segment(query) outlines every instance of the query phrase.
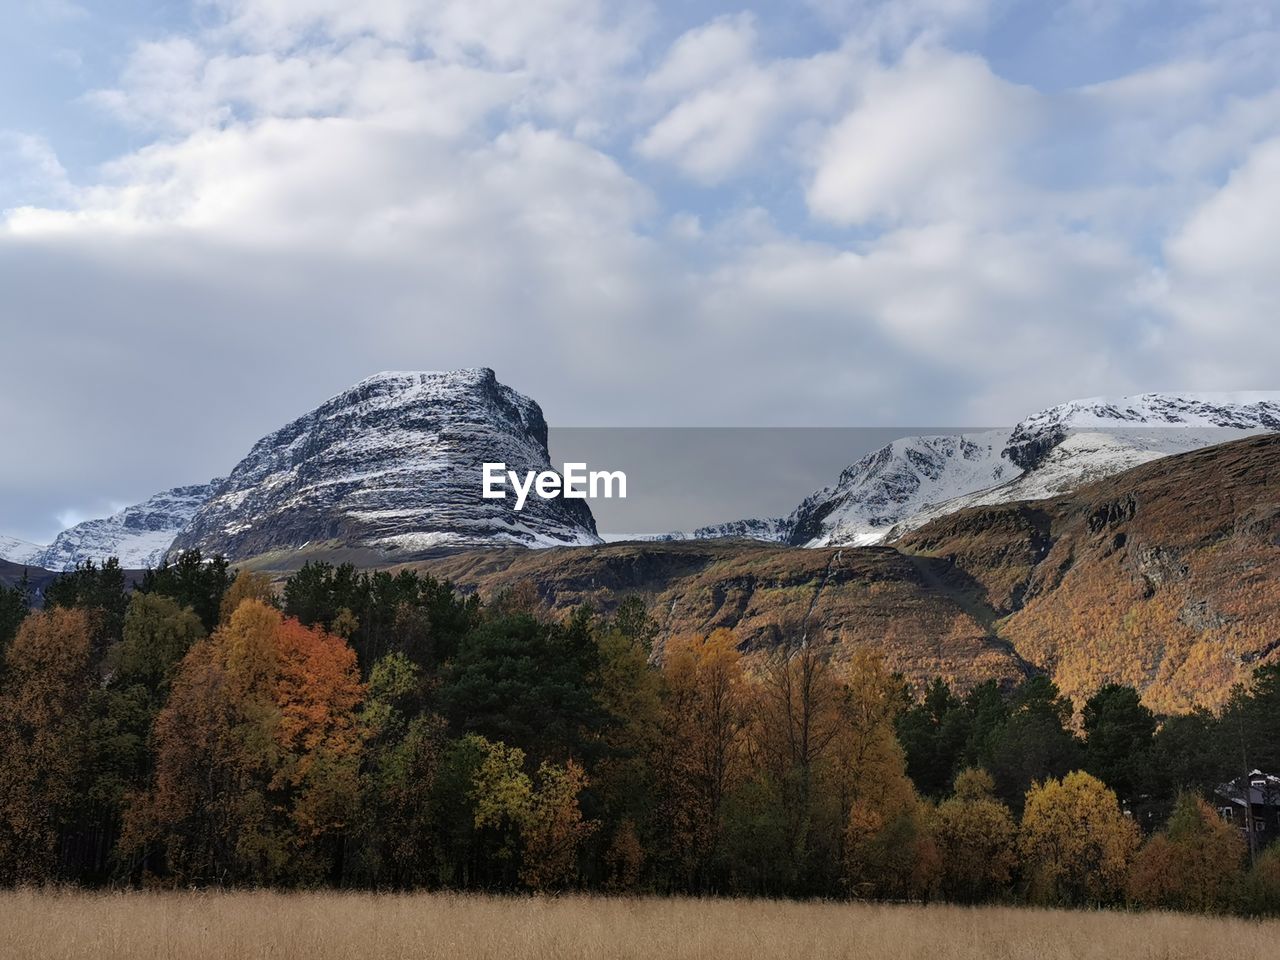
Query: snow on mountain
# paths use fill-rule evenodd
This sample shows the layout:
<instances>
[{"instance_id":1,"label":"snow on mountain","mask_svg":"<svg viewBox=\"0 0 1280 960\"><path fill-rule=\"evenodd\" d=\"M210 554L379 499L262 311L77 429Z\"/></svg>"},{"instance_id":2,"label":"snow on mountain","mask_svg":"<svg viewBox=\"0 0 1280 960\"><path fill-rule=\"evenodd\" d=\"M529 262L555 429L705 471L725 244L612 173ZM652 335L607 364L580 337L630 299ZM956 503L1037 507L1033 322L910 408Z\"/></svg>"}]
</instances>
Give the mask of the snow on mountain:
<instances>
[{"instance_id":1,"label":"snow on mountain","mask_svg":"<svg viewBox=\"0 0 1280 960\"><path fill-rule=\"evenodd\" d=\"M885 539L891 540L937 517L968 507L1049 498L1162 457L1206 447L1252 433L1280 430L1280 392L1250 392L1246 393L1150 394L1114 399L1092 398L1065 403L1023 420L1011 431L1004 455L1027 468L1005 484L930 505L899 524Z\"/></svg>"},{"instance_id":2,"label":"snow on mountain","mask_svg":"<svg viewBox=\"0 0 1280 960\"><path fill-rule=\"evenodd\" d=\"M737 538L779 543L787 541L790 530L788 520L780 518L748 519L704 526L689 532L677 531L661 534L625 538L661 542L706 539L722 539Z\"/></svg>"},{"instance_id":3,"label":"snow on mountain","mask_svg":"<svg viewBox=\"0 0 1280 960\"><path fill-rule=\"evenodd\" d=\"M398 557L442 547L505 544L545 546L600 543L591 513L584 500L528 498L522 511L514 511L514 499L481 499L483 462L503 462L517 472L549 469L546 424L538 404L497 381L493 371L483 368L451 372L384 373L368 378L258 442L220 485L173 544L173 551L195 547L237 559L312 545L364 549Z\"/></svg>"},{"instance_id":4,"label":"snow on mountain","mask_svg":"<svg viewBox=\"0 0 1280 960\"><path fill-rule=\"evenodd\" d=\"M1148 394L1119 398L1095 397L1061 404L1024 419L1010 431L990 431L966 435L910 437L894 441L845 468L835 484L811 495L785 520L746 521L710 527L671 538L735 536L754 529L796 546L869 545L891 540L935 517L969 506L1047 498L1164 456L1220 443L1252 432L1280 430L1280 392Z\"/></svg>"},{"instance_id":5,"label":"snow on mountain","mask_svg":"<svg viewBox=\"0 0 1280 960\"><path fill-rule=\"evenodd\" d=\"M5 560L16 564L37 566L36 559L47 547L4 535L0 535L0 560Z\"/></svg>"},{"instance_id":6,"label":"snow on mountain","mask_svg":"<svg viewBox=\"0 0 1280 960\"><path fill-rule=\"evenodd\" d=\"M1036 414L1019 423L1008 438L1007 451L1010 459L1024 469L1035 469L1046 455L1072 433L1103 432L1116 437L1143 438L1132 441L1158 455L1191 449L1240 436L1239 431L1280 431L1280 391L1170 394L1152 393L1114 399L1098 397L1069 401ZM1161 444L1173 444L1169 449L1162 449Z\"/></svg>"},{"instance_id":7,"label":"snow on mountain","mask_svg":"<svg viewBox=\"0 0 1280 960\"><path fill-rule=\"evenodd\" d=\"M60 533L49 547L43 548L31 561L34 565L56 571L64 571L86 561L100 562L116 556L125 569L139 569L158 566L181 528L185 526L211 493L212 483L178 487L155 495L140 503L126 508L109 517L80 523Z\"/></svg>"},{"instance_id":8,"label":"snow on mountain","mask_svg":"<svg viewBox=\"0 0 1280 960\"><path fill-rule=\"evenodd\" d=\"M1001 455L1006 434L997 431L966 435L925 436L899 439L857 461L842 472L835 485L816 492L801 503L788 520L788 543L807 546L866 545L880 542L894 525L932 504L996 485L1021 471Z\"/></svg>"}]
</instances>

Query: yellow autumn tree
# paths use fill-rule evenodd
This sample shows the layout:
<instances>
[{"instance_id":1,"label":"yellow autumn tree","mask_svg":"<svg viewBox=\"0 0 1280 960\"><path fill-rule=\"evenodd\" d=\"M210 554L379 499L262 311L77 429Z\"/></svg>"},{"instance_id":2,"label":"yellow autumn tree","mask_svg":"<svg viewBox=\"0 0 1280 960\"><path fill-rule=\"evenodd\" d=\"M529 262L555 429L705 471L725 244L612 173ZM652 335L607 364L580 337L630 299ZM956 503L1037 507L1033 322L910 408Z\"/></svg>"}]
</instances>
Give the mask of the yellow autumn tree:
<instances>
[{"instance_id":1,"label":"yellow autumn tree","mask_svg":"<svg viewBox=\"0 0 1280 960\"><path fill-rule=\"evenodd\" d=\"M1019 848L1029 885L1028 894L1038 903L1095 904L1115 901L1123 889L1129 865L1138 846L1138 832L1134 823L1121 812L1114 792L1086 772L1076 771L1059 780L1051 779L1035 785L1027 794L1019 837Z\"/></svg>"},{"instance_id":2,"label":"yellow autumn tree","mask_svg":"<svg viewBox=\"0 0 1280 960\"><path fill-rule=\"evenodd\" d=\"M536 773L536 783L523 771L524 751L471 734L469 738L485 754L473 778L474 820L476 828L494 828L506 834L499 856L513 856L518 846L520 859L519 880L535 892L566 886L576 878L579 851L582 843L599 825L582 817L579 798L588 781L584 769L572 758L562 765L543 762Z\"/></svg>"},{"instance_id":3,"label":"yellow autumn tree","mask_svg":"<svg viewBox=\"0 0 1280 960\"><path fill-rule=\"evenodd\" d=\"M956 780L954 796L940 804L934 812L931 822L933 835L941 865L941 891L948 901L973 903L997 898L1008 890L1017 861L1016 847L1017 827L1009 809L994 798L994 782L989 773L981 769L968 769L960 773Z\"/></svg>"},{"instance_id":4,"label":"yellow autumn tree","mask_svg":"<svg viewBox=\"0 0 1280 960\"><path fill-rule=\"evenodd\" d=\"M889 672L880 657L867 649L858 649L841 672L845 689L839 705L841 719L840 732L833 743L835 786L846 817L843 858L849 888L859 896L919 898L927 896L936 883L939 866L937 851L928 829L926 811L906 773L904 754L894 734L894 720L905 701L901 681Z\"/></svg>"},{"instance_id":5,"label":"yellow autumn tree","mask_svg":"<svg viewBox=\"0 0 1280 960\"><path fill-rule=\"evenodd\" d=\"M318 628L307 628L256 599L246 599L211 636L196 643L182 660L169 699L154 723L155 769L151 788L133 797L124 822L121 852L142 858L177 882L248 882L313 881L328 874L341 856L342 833L359 796L357 775L362 739L357 710L364 694L354 653L344 641Z\"/></svg>"},{"instance_id":6,"label":"yellow autumn tree","mask_svg":"<svg viewBox=\"0 0 1280 960\"><path fill-rule=\"evenodd\" d=\"M522 826L523 853L520 878L531 890L540 891L568 886L577 876L579 850L582 842L596 830L598 824L583 818L578 798L588 782L584 769L571 758L563 766L543 762L537 773L537 786L531 798Z\"/></svg>"},{"instance_id":7,"label":"yellow autumn tree","mask_svg":"<svg viewBox=\"0 0 1280 960\"><path fill-rule=\"evenodd\" d=\"M747 715L747 700L742 662L735 637L723 628L706 637L676 638L667 643L663 667L665 691L661 723L661 743L656 759L662 817L669 825L672 854L690 886L704 883L720 836L722 808L726 795L741 773L743 730Z\"/></svg>"},{"instance_id":8,"label":"yellow autumn tree","mask_svg":"<svg viewBox=\"0 0 1280 960\"><path fill-rule=\"evenodd\" d=\"M275 602L275 594L270 577L265 574L241 569L223 596L219 610L219 622L225 624L245 600L254 599L269 605Z\"/></svg>"}]
</instances>

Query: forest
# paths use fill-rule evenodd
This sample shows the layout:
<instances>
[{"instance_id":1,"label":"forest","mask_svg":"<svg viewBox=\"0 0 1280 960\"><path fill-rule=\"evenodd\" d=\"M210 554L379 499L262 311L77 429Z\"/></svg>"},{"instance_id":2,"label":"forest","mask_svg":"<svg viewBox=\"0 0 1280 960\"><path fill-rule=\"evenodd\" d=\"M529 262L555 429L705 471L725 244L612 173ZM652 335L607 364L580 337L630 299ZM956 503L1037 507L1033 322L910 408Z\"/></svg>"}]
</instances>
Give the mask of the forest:
<instances>
[{"instance_id":1,"label":"forest","mask_svg":"<svg viewBox=\"0 0 1280 960\"><path fill-rule=\"evenodd\" d=\"M46 588L37 608L24 585L0 590L0 883L119 888L184 887L512 892L575 891L1155 908L1253 915L1280 914L1280 845L1250 844L1207 803L1213 787L1251 767L1280 770L1280 667L1260 667L1219 712L1157 717L1131 687L1111 685L1074 704L1041 675L1004 689L991 682L960 693L940 679L914 691L869 648L836 651L806 643L800 629L780 631L788 641L766 650L744 649L729 630L660 640L640 598L625 598L608 617L584 608L559 621L544 614L532 585L482 600L422 574L309 563L282 583L191 551L132 582L114 561L69 570Z\"/></svg>"}]
</instances>

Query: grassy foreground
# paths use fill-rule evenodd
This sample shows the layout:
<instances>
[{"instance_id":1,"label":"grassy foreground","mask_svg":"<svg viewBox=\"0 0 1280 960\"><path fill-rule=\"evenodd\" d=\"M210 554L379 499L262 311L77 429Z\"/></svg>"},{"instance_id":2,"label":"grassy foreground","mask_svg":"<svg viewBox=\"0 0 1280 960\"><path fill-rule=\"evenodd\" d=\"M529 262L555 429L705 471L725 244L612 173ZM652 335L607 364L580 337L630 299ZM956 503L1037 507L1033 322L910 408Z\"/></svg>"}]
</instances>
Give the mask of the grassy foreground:
<instances>
[{"instance_id":1,"label":"grassy foreground","mask_svg":"<svg viewBox=\"0 0 1280 960\"><path fill-rule=\"evenodd\" d=\"M278 894L269 892L132 894L18 891L0 893L0 957L27 960L257 960L329 960L333 958L376 960L501 958L608 960L612 958L857 958L861 960L1048 960L1075 958L1142 960L1236 960L1273 955L1280 940L1280 923L1170 915L1039 911L1030 909L891 906L719 900L616 899L576 896L547 899L446 895Z\"/></svg>"}]
</instances>

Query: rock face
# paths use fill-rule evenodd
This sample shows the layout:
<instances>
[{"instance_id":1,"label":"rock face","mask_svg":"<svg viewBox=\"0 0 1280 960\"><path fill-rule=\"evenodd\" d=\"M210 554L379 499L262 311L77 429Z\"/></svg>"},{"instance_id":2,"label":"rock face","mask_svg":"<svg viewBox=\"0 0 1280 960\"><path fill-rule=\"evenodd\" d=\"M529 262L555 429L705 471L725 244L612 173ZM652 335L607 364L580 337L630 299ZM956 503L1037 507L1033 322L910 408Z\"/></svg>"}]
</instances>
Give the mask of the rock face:
<instances>
[{"instance_id":1,"label":"rock face","mask_svg":"<svg viewBox=\"0 0 1280 960\"><path fill-rule=\"evenodd\" d=\"M175 488L155 495L141 503L128 507L109 517L83 522L60 533L49 547L45 548L29 562L53 571L64 571L86 561L100 562L116 556L124 569L140 569L159 565L175 537L208 498L214 484L201 484Z\"/></svg>"},{"instance_id":2,"label":"rock face","mask_svg":"<svg viewBox=\"0 0 1280 960\"><path fill-rule=\"evenodd\" d=\"M874 649L918 690L933 677L945 676L963 690L988 679L1014 685L1033 669L992 631L993 612L972 598L963 584L952 584L948 561L907 555L891 547L795 549L738 538L679 542L629 542L587 549L469 551L421 561L412 565L487 598L521 584L534 584L546 609L561 616L585 603L608 614L623 597L641 597L657 625L659 650L669 638L707 633L720 627L730 628L748 651L767 651L785 642L805 641L829 647L839 660L864 647Z\"/></svg>"},{"instance_id":3,"label":"rock face","mask_svg":"<svg viewBox=\"0 0 1280 960\"><path fill-rule=\"evenodd\" d=\"M1222 443L1247 434L1280 430L1280 392L1209 394L1147 394L1116 399L1094 398L1063 403L1023 420L1011 430L962 435L910 437L892 442L844 469L836 483L807 497L788 518L780 520L744 520L674 537L709 538L743 536L807 547L844 545L861 546L890 542L931 520L964 508L1054 497L1159 458Z\"/></svg>"},{"instance_id":4,"label":"rock face","mask_svg":"<svg viewBox=\"0 0 1280 960\"><path fill-rule=\"evenodd\" d=\"M492 370L483 368L444 373L384 373L368 378L255 444L172 543L172 551L197 548L236 560L324 545L369 553L370 559L407 557L462 545L585 545L599 542L591 512L583 500L528 498L522 511L514 511L514 496L503 500L481 499L483 462L502 462L517 472L548 469L547 426L537 403L498 382Z\"/></svg>"}]
</instances>

